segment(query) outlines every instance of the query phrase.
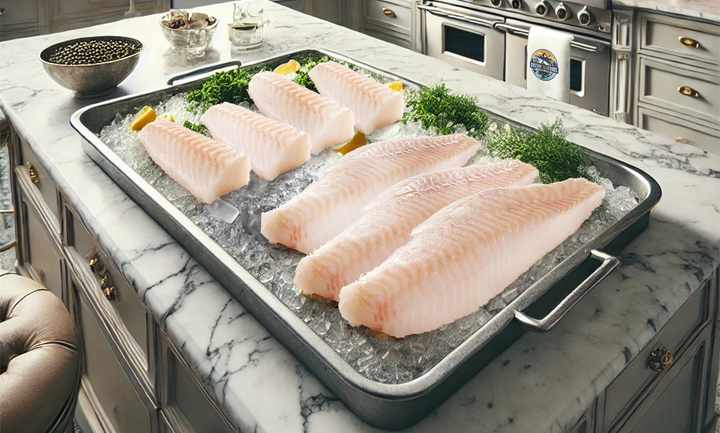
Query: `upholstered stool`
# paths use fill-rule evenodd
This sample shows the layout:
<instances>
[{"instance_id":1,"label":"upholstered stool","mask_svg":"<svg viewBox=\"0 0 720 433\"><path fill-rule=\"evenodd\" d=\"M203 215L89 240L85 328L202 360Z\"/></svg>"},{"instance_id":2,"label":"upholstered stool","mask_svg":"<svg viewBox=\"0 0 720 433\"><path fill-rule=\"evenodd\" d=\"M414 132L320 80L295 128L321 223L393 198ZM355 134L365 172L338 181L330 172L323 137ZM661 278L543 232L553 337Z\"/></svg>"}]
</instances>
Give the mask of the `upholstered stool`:
<instances>
[{"instance_id":1,"label":"upholstered stool","mask_svg":"<svg viewBox=\"0 0 720 433\"><path fill-rule=\"evenodd\" d=\"M65 431L72 420L77 400L80 378L80 359L78 335L72 319L61 300L33 280L13 274L0 275L0 431L31 433L50 432L57 433Z\"/></svg>"}]
</instances>

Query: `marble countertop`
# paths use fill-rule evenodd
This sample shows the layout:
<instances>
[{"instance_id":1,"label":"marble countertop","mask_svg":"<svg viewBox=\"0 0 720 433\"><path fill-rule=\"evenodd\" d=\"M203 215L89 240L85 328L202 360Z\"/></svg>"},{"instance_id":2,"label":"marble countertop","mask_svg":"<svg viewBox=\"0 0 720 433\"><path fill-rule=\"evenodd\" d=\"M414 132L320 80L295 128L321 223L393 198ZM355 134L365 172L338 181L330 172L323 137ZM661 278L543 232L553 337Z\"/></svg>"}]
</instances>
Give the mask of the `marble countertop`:
<instances>
[{"instance_id":1,"label":"marble countertop","mask_svg":"<svg viewBox=\"0 0 720 433\"><path fill-rule=\"evenodd\" d=\"M225 413L242 431L289 432L363 432L375 430L358 419L255 320L201 266L118 187L81 151L80 138L68 124L72 112L97 100L74 100L71 92L57 85L44 71L37 54L50 43L81 36L111 34L137 37L147 46L136 71L106 99L161 88L168 78L188 69L232 58L251 61L305 48L329 49L427 85L443 81L454 91L475 95L483 107L534 126L561 117L571 140L637 166L651 174L663 187L663 198L653 212L650 226L621 253L623 265L589 294L549 333L525 335L410 431L561 432L571 427L599 393L612 381L720 263L720 157L538 95L520 88L473 73L271 3L264 9L271 24L262 49L238 54L231 53L223 21L232 15L231 3L202 8L222 20L212 48L203 60L187 61L173 53L162 36L154 15L86 29L0 43L0 101L3 110L104 249L112 257Z\"/></svg>"},{"instance_id":2,"label":"marble countertop","mask_svg":"<svg viewBox=\"0 0 720 433\"><path fill-rule=\"evenodd\" d=\"M619 0L612 0L613 8L622 7L642 9L667 13L683 16L690 18L701 19L713 22L717 24L720 23L720 2L716 0Z\"/></svg>"}]
</instances>

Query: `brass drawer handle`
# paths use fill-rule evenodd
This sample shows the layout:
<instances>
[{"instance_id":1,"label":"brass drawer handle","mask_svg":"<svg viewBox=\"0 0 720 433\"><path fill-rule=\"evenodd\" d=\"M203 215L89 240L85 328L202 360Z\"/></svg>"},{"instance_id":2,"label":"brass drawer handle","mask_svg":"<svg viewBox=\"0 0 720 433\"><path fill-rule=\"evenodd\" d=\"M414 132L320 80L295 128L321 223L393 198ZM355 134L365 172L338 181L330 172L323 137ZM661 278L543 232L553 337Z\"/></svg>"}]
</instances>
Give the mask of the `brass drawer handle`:
<instances>
[{"instance_id":1,"label":"brass drawer handle","mask_svg":"<svg viewBox=\"0 0 720 433\"><path fill-rule=\"evenodd\" d=\"M34 183L32 184L38 185L40 180L37 171L33 165L29 162L27 162L26 165L28 169L30 180Z\"/></svg>"},{"instance_id":2,"label":"brass drawer handle","mask_svg":"<svg viewBox=\"0 0 720 433\"><path fill-rule=\"evenodd\" d=\"M661 372L666 370L672 365L674 361L672 353L663 346L661 345L652 351L649 357L648 362L649 367L653 370L657 372Z\"/></svg>"},{"instance_id":3,"label":"brass drawer handle","mask_svg":"<svg viewBox=\"0 0 720 433\"><path fill-rule=\"evenodd\" d=\"M699 92L698 92L690 87L686 86L682 86L677 88L677 91L682 94L686 96L697 98L701 97L700 96Z\"/></svg>"},{"instance_id":4,"label":"brass drawer handle","mask_svg":"<svg viewBox=\"0 0 720 433\"><path fill-rule=\"evenodd\" d=\"M390 8L383 7L382 10L383 14L389 17L395 18L397 17L393 10L389 9Z\"/></svg>"},{"instance_id":5,"label":"brass drawer handle","mask_svg":"<svg viewBox=\"0 0 720 433\"><path fill-rule=\"evenodd\" d=\"M678 37L680 43L685 46L688 47L694 48L698 48L700 47L700 43L694 39L682 36Z\"/></svg>"},{"instance_id":6,"label":"brass drawer handle","mask_svg":"<svg viewBox=\"0 0 720 433\"><path fill-rule=\"evenodd\" d=\"M696 143L684 137L678 137L674 140L680 143L694 145L696 145Z\"/></svg>"},{"instance_id":7,"label":"brass drawer handle","mask_svg":"<svg viewBox=\"0 0 720 433\"><path fill-rule=\"evenodd\" d=\"M0 15L4 15L6 13L6 9L4 8L0 8Z\"/></svg>"}]
</instances>

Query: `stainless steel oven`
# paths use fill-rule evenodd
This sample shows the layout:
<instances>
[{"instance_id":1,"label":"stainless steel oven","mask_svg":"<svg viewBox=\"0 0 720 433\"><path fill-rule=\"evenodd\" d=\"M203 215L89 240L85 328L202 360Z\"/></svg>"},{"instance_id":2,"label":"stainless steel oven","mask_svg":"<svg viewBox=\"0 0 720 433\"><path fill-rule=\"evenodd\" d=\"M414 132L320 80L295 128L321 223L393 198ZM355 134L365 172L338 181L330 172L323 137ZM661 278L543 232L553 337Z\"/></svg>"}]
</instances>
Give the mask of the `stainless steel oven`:
<instances>
[{"instance_id":1,"label":"stainless steel oven","mask_svg":"<svg viewBox=\"0 0 720 433\"><path fill-rule=\"evenodd\" d=\"M570 103L605 116L608 116L611 49L611 42L576 34L571 45L570 78ZM508 20L497 28L507 31L505 58L505 81L521 87L526 87L527 53L528 34L530 25L525 22L514 20Z\"/></svg>"},{"instance_id":2,"label":"stainless steel oven","mask_svg":"<svg viewBox=\"0 0 720 433\"><path fill-rule=\"evenodd\" d=\"M531 26L543 25L572 33L574 37L571 47L571 104L608 116L610 90L611 46L609 34L610 24L605 22L610 13L604 9L581 9L577 6L540 0L533 7L524 0L474 0L472 4L456 0L424 1L419 4L421 33L420 38L422 52L451 64L526 88L527 36ZM558 19L564 7L566 15L564 20ZM601 0L586 0L597 4Z\"/></svg>"},{"instance_id":3,"label":"stainless steel oven","mask_svg":"<svg viewBox=\"0 0 720 433\"><path fill-rule=\"evenodd\" d=\"M442 3L432 3L417 6L424 11L425 37L425 54L442 60L447 63L502 80L504 76L505 34L494 27L504 22L503 17Z\"/></svg>"}]
</instances>

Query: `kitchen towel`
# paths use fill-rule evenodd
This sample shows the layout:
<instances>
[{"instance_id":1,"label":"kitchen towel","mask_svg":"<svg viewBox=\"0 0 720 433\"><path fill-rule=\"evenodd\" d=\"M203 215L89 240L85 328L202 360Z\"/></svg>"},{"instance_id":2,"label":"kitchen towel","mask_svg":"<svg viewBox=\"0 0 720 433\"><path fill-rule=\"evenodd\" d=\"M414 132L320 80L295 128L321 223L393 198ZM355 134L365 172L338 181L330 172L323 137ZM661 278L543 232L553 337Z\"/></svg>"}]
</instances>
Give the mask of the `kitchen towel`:
<instances>
[{"instance_id":1,"label":"kitchen towel","mask_svg":"<svg viewBox=\"0 0 720 433\"><path fill-rule=\"evenodd\" d=\"M528 55L527 70L527 89L564 102L569 102L570 88L570 46L573 36L567 33L538 26L532 26L529 32L527 51Z\"/></svg>"}]
</instances>

